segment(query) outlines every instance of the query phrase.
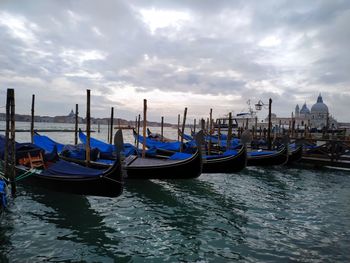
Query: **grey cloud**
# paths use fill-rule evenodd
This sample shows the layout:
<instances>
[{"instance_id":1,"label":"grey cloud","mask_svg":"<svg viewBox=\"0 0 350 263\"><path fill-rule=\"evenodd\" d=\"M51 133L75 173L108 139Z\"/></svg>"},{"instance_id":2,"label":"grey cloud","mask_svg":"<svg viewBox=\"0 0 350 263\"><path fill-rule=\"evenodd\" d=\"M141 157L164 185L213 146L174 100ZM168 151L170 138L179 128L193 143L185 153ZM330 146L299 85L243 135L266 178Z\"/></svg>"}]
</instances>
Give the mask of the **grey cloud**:
<instances>
[{"instance_id":1,"label":"grey cloud","mask_svg":"<svg viewBox=\"0 0 350 263\"><path fill-rule=\"evenodd\" d=\"M348 50L350 31L348 27L350 23L349 1L252 1L161 1L107 1L103 2L89 1L36 1L35 4L21 1L3 1L0 5L2 11L21 16L39 27L32 32L38 41L34 43L26 43L19 39L13 37L5 26L0 24L1 53L0 58L0 78L5 79L8 75L41 80L41 85L52 89L60 87L56 79L66 79L71 88L78 89L83 96L87 87L104 93L106 97L97 98L100 113L114 103L107 95L113 94L113 88L108 83L122 83L136 87L136 91L153 90L192 92L198 94L220 94L241 96L243 100L273 97L274 101L274 108L282 114L289 114L302 95L307 99L317 96L318 89L336 90L350 84L349 70L350 56ZM152 35L142 20L139 9L153 8L170 9L189 13L194 18L177 33L172 27L159 29ZM38 83L12 82L3 80L0 85L20 89L23 102L30 94L43 89ZM87 60L79 64L74 60L76 51L88 51L95 50L105 54L105 59ZM288 60L283 64L279 64L279 56L286 56L294 52L307 61L300 65ZM281 44L271 47L259 47L259 41L270 35L280 38ZM251 84L267 81L278 87L282 92L273 92ZM212 73L234 71L238 76L225 75L219 76ZM57 102L59 106L48 107L52 114L63 106L63 102ZM62 57L62 52L69 50L74 51L71 58ZM331 102L336 103L339 108L344 107L336 102L337 97L330 91ZM71 104L84 100L74 96L68 99ZM145 53L151 60L146 62L144 58ZM307 90L309 86L315 87L315 91ZM121 101L118 106L124 106Z\"/></svg>"}]
</instances>

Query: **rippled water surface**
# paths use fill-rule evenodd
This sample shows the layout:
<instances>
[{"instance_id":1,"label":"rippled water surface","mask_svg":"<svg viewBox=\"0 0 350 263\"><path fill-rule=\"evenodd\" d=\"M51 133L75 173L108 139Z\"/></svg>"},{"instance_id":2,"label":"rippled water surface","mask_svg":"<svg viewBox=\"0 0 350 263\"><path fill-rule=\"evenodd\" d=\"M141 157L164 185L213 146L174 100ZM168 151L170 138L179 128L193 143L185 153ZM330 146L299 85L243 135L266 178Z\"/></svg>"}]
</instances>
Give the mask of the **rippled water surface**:
<instances>
[{"instance_id":1,"label":"rippled water surface","mask_svg":"<svg viewBox=\"0 0 350 263\"><path fill-rule=\"evenodd\" d=\"M265 169L252 167L236 174L202 174L198 179L165 181L152 180L148 181L127 181L123 195L117 198L86 197L54 193L21 184L18 188L18 197L10 202L9 209L0 216L0 262L26 262L48 261L52 262L75 261L100 262L161 262L165 261L216 262L230 262L234 261L251 262L350 262L350 172L344 172L328 170L312 170L282 167ZM68 142L73 140L72 134L61 135L53 133L52 137ZM19 141L28 139L27 135L18 135ZM96 137L102 137L106 135L96 133ZM126 133L126 139L130 139Z\"/></svg>"}]
</instances>

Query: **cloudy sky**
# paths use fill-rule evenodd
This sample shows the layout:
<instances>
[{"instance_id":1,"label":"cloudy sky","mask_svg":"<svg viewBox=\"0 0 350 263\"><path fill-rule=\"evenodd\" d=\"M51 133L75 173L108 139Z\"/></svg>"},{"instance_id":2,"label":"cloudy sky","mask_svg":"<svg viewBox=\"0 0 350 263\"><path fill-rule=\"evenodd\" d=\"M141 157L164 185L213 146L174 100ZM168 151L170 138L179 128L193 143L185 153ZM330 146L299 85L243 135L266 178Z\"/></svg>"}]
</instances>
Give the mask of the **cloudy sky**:
<instances>
[{"instance_id":1,"label":"cloudy sky","mask_svg":"<svg viewBox=\"0 0 350 263\"><path fill-rule=\"evenodd\" d=\"M273 111L281 116L289 116L297 103L302 104L306 101L310 108L320 92L331 113L340 121L349 121L350 79L350 1L327 0L323 1L287 0L241 1L221 0L181 1L152 0L116 1L85 1L81 0L67 1L36 0L32 1L0 0L0 107L5 103L6 88L16 88L16 112L30 114L31 94L36 94L36 113L42 115L65 115L78 103L81 108L81 115L85 114L86 89L91 89L92 101L92 115L98 117L108 117L111 105L115 107L117 117L133 120L142 109L143 99L148 99L149 116L151 120L159 120L163 114L167 121L176 122L177 116L187 105L189 118L208 116L210 106L216 118L230 111L237 113L247 110L247 101L254 103L260 99L267 103L270 96L273 100Z\"/></svg>"}]
</instances>

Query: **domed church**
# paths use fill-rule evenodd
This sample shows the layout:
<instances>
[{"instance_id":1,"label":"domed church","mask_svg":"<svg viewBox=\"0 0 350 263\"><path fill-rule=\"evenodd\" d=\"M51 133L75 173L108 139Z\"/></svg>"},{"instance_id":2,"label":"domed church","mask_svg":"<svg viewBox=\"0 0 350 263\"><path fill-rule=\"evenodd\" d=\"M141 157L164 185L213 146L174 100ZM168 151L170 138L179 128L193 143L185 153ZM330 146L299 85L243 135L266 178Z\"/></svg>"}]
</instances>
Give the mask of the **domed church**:
<instances>
[{"instance_id":1,"label":"domed church","mask_svg":"<svg viewBox=\"0 0 350 263\"><path fill-rule=\"evenodd\" d=\"M292 122L295 121L295 127L303 129L302 127L316 128L317 130L321 130L328 126L329 129L338 129L341 125L330 115L328 107L323 101L321 94L319 94L316 103L312 105L311 110L310 110L307 105L305 101L303 105L300 110L299 105L296 105L295 110L292 114L292 117L278 117L274 115L271 116L271 120L274 125L291 125ZM268 122L268 117L266 117L265 121Z\"/></svg>"},{"instance_id":2,"label":"domed church","mask_svg":"<svg viewBox=\"0 0 350 263\"><path fill-rule=\"evenodd\" d=\"M297 105L295 109L295 115L296 119L302 120L303 123L310 123L311 128L316 128L321 129L327 126L331 128L333 127L336 128L338 127L338 124L336 120L331 116L330 116L328 107L323 101L321 94L320 93L315 104L311 106L311 112L307 107L305 102L301 110L299 112L299 106Z\"/></svg>"}]
</instances>

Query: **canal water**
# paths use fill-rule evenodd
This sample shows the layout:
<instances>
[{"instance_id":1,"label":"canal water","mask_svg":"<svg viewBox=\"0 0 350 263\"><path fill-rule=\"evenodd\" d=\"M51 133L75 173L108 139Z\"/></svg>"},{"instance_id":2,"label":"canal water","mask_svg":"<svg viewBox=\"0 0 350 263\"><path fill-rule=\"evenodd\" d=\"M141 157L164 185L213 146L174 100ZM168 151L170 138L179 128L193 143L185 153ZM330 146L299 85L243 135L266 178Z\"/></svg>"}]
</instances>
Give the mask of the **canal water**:
<instances>
[{"instance_id":1,"label":"canal water","mask_svg":"<svg viewBox=\"0 0 350 263\"><path fill-rule=\"evenodd\" d=\"M140 181L126 181L124 192L119 198L86 197L49 192L39 188L26 186L24 181L18 187L18 197L10 200L9 209L0 215L0 262L75 262L79 261L88 262L237 262L350 262L350 172L345 172L325 169L318 170L281 167L269 168L250 167L239 173L233 174L202 174L198 179L162 181L158 180ZM73 133L49 133L50 136L62 142L72 143L74 139ZM40 124L39 128L73 128L68 124ZM93 136L106 140L107 128L102 126L102 133L93 133ZM29 141L29 135L17 133L17 137L20 142ZM166 128L166 135L174 137L176 130ZM132 141L131 131L124 131L126 141ZM17 128L28 128L29 123L17 123Z\"/></svg>"}]
</instances>

